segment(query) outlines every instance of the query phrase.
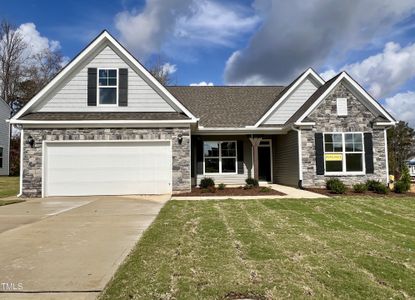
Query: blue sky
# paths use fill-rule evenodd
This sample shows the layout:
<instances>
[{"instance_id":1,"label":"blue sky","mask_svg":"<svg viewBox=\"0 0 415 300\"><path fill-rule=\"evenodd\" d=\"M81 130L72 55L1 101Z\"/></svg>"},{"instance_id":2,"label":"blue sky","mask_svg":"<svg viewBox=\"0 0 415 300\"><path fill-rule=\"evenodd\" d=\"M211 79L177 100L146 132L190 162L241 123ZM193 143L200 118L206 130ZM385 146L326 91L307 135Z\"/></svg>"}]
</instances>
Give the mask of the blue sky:
<instances>
[{"instance_id":1,"label":"blue sky","mask_svg":"<svg viewBox=\"0 0 415 300\"><path fill-rule=\"evenodd\" d=\"M199 84L223 85L228 84L287 84L306 68L313 67L327 79L345 69L397 117L415 125L415 6L414 0L361 0L352 5L347 1L310 0L306 6L302 0L285 1L281 0L226 1L212 0L154 0L140 1L136 0L86 1L15 0L2 2L0 18L5 18L17 26L33 44L34 51L42 47L58 48L67 58L72 58L103 29L107 29L125 45L144 64L148 65L160 56L177 85Z\"/></svg>"}]
</instances>

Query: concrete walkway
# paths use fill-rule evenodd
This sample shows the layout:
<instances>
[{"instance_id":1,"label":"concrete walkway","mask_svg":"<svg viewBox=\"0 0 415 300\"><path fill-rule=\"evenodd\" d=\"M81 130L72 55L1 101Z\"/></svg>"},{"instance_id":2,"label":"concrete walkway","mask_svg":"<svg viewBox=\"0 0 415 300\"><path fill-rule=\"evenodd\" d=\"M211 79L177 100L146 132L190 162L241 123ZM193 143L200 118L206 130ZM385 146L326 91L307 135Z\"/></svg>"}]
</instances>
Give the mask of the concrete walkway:
<instances>
[{"instance_id":1,"label":"concrete walkway","mask_svg":"<svg viewBox=\"0 0 415 300\"><path fill-rule=\"evenodd\" d=\"M220 200L233 199L238 200L261 199L273 199L296 198L308 199L323 198L330 198L327 196L316 193L287 186L275 184L259 184L262 186L266 186L283 193L287 195L281 196L276 195L246 196L202 196L204 197L196 196L180 196L179 194L172 197L172 200L208 200L206 199L215 200Z\"/></svg>"},{"instance_id":2,"label":"concrete walkway","mask_svg":"<svg viewBox=\"0 0 415 300\"><path fill-rule=\"evenodd\" d=\"M134 246L144 230L151 224L161 208L171 196L160 196L158 197L82 197L52 198L31 200L21 203L0 207L0 299L95 299L103 289L121 263Z\"/></svg>"}]
</instances>

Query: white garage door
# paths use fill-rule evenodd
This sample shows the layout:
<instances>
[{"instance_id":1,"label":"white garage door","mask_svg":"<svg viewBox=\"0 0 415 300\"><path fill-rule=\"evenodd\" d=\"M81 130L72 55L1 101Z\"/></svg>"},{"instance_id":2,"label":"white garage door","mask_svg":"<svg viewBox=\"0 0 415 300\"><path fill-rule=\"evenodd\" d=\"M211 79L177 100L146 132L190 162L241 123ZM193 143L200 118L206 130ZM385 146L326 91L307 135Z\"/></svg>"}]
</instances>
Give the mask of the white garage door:
<instances>
[{"instance_id":1,"label":"white garage door","mask_svg":"<svg viewBox=\"0 0 415 300\"><path fill-rule=\"evenodd\" d=\"M45 144L44 155L44 196L107 195L142 194L160 194L171 193L172 171L172 157L170 141L156 141L122 142L53 142Z\"/></svg>"}]
</instances>

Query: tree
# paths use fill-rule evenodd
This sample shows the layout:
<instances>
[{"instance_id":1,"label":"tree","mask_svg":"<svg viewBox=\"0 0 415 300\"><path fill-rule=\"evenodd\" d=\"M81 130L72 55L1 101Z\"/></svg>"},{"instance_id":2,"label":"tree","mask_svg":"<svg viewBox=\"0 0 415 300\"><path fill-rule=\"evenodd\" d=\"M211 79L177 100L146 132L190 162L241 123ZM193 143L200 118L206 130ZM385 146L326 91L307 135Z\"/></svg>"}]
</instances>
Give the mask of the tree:
<instances>
[{"instance_id":1,"label":"tree","mask_svg":"<svg viewBox=\"0 0 415 300\"><path fill-rule=\"evenodd\" d=\"M13 102L18 96L19 84L23 76L23 66L24 52L26 45L22 38L21 34L17 31L15 27L5 20L0 23L0 95L11 107Z\"/></svg>"},{"instance_id":2,"label":"tree","mask_svg":"<svg viewBox=\"0 0 415 300\"><path fill-rule=\"evenodd\" d=\"M389 129L387 134L388 138L388 146L389 162L390 172L398 177L399 173L405 167L405 162L409 157L413 150L415 143L415 132L406 122L400 121L396 126Z\"/></svg>"},{"instance_id":3,"label":"tree","mask_svg":"<svg viewBox=\"0 0 415 300\"><path fill-rule=\"evenodd\" d=\"M154 62L150 64L150 66L148 70L161 84L165 86L172 85L174 80L173 79L171 75L171 72L169 72L168 68L166 68L167 65L160 56L159 56L155 58Z\"/></svg>"}]
</instances>

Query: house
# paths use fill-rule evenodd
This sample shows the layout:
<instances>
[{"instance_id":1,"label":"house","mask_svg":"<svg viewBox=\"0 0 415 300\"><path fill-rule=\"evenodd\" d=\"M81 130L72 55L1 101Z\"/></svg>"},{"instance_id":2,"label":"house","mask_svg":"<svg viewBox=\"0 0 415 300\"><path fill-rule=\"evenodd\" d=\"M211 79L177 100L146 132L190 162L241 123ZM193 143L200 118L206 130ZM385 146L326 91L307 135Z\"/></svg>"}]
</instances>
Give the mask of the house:
<instances>
[{"instance_id":1,"label":"house","mask_svg":"<svg viewBox=\"0 0 415 300\"><path fill-rule=\"evenodd\" d=\"M415 178L415 157L411 157L408 161L407 159L407 165L409 169L410 175L411 177Z\"/></svg>"},{"instance_id":2,"label":"house","mask_svg":"<svg viewBox=\"0 0 415 300\"><path fill-rule=\"evenodd\" d=\"M7 121L11 115L11 110L8 104L0 97L0 176L5 176L9 175L9 163L10 141L10 126Z\"/></svg>"},{"instance_id":3,"label":"house","mask_svg":"<svg viewBox=\"0 0 415 300\"><path fill-rule=\"evenodd\" d=\"M21 184L21 196L145 194L178 193L188 191L204 177L213 177L217 183L242 185L248 176L264 181L303 187L322 187L328 177L336 176L348 184L373 179L387 183L388 177L386 129L395 124L394 118L355 81L345 71L325 82L313 69L308 69L287 86L164 87L117 41L105 30L77 56L10 121L22 127Z\"/></svg>"}]
</instances>

